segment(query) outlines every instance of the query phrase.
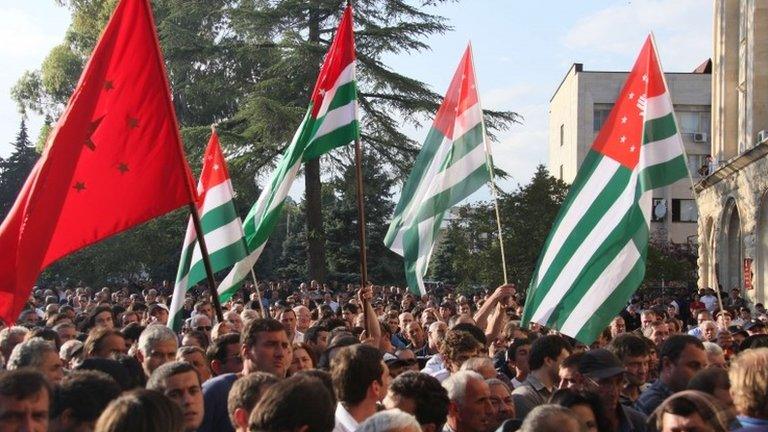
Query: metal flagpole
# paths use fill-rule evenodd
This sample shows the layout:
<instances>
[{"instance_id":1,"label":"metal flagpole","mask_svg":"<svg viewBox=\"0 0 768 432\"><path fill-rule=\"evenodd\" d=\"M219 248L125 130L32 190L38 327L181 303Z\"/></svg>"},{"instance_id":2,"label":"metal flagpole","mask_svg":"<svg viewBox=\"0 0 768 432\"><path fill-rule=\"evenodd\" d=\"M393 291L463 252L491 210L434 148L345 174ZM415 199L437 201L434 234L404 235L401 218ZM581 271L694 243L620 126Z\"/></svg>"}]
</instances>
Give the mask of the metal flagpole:
<instances>
[{"instance_id":1,"label":"metal flagpole","mask_svg":"<svg viewBox=\"0 0 768 432\"><path fill-rule=\"evenodd\" d=\"M498 233L501 257L504 285L508 284L508 277L506 263L506 257L504 245L498 198L498 191L495 182L495 178L491 150L487 137L484 119L481 121L482 129L482 136L486 157L486 161L490 177L490 186L494 202L494 206ZM477 75L475 69L471 41L469 45L470 53L470 59L472 63L473 73L475 80L475 85L477 88ZM476 88L478 103L482 107L480 100L479 90Z\"/></svg>"}]
</instances>

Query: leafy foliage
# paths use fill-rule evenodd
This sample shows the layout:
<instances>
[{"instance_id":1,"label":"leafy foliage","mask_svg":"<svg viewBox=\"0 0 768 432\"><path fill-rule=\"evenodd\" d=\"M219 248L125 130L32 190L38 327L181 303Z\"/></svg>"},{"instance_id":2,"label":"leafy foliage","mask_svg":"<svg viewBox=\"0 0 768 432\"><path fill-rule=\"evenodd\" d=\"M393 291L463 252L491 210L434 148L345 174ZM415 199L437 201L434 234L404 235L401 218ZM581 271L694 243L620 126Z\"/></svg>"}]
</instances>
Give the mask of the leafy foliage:
<instances>
[{"instance_id":1,"label":"leafy foliage","mask_svg":"<svg viewBox=\"0 0 768 432\"><path fill-rule=\"evenodd\" d=\"M508 280L522 286L526 286L534 270L539 254L567 192L568 186L563 182L549 175L545 167L540 165L529 183L508 194L502 193L498 200L504 240ZM491 202L462 206L455 211L432 260L431 276L436 279L455 284L461 287L494 287L503 283L503 273L494 206Z\"/></svg>"},{"instance_id":2,"label":"leafy foliage","mask_svg":"<svg viewBox=\"0 0 768 432\"><path fill-rule=\"evenodd\" d=\"M258 197L258 182L266 178L301 121L321 63L346 2L341 0L152 0L152 4L186 151L193 170L197 172L211 123L216 124L228 159L239 213L243 216ZM362 135L371 165L391 173L391 179L405 178L418 151L417 143L403 133L401 122L420 124L436 110L441 98L423 83L390 70L381 60L386 54L413 55L429 49L424 38L452 30L446 19L428 12L447 0L358 0L354 2L358 59L359 103L363 112ZM58 118L99 35L118 0L56 0L71 10L72 22L63 43L51 51L38 70L25 72L11 92L20 107L54 118ZM182 210L66 258L46 275L72 279L90 268L93 280L109 276L173 278L185 217ZM285 209L296 213L282 219L256 268L263 277L321 274L326 262L321 253L326 243L323 228L334 229L332 220L323 224L320 172L328 176L345 172L352 149L342 147L322 160L331 166L321 170L318 162L309 163L306 178L306 201ZM486 112L486 120L491 134L507 127L519 117L513 112ZM373 260L371 270L380 277L400 278L402 268L392 269L392 257ZM336 250L327 260L333 271L352 268ZM383 248L373 237L386 228L386 221L371 230L370 244ZM42 148L51 123L45 124L38 147ZM329 243L353 240L329 233ZM328 217L337 217L335 208L324 208ZM119 262L108 262L106 256L119 257ZM355 245L349 245L346 257L351 256ZM385 257L387 253L372 252L372 256ZM93 260L104 264L94 268ZM335 185L334 194L343 194ZM307 219L309 226L298 226ZM154 241L169 236L169 241Z\"/></svg>"}]
</instances>

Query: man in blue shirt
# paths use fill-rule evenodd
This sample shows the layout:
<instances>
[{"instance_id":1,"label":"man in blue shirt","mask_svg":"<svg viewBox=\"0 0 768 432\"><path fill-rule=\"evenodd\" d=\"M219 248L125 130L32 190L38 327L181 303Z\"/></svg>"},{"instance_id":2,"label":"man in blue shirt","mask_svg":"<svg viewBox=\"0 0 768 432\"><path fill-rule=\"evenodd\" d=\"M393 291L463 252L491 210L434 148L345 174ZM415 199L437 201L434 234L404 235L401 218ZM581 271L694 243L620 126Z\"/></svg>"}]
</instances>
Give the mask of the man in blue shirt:
<instances>
[{"instance_id":1,"label":"man in blue shirt","mask_svg":"<svg viewBox=\"0 0 768 432\"><path fill-rule=\"evenodd\" d=\"M660 368L659 378L648 388L642 392L634 407L648 416L668 397L674 393L686 389L690 380L696 373L707 365L707 358L702 341L690 335L672 335L661 346L658 353Z\"/></svg>"},{"instance_id":2,"label":"man in blue shirt","mask_svg":"<svg viewBox=\"0 0 768 432\"><path fill-rule=\"evenodd\" d=\"M229 416L227 405L228 394L234 383L240 377L258 371L270 373L281 379L285 377L292 360L292 354L291 343L284 325L275 319L268 318L251 320L245 328L241 338L240 354L243 361L243 369L239 374L231 373L218 376L205 382L203 386L203 395L205 407L205 416L198 432L234 432Z\"/></svg>"}]
</instances>

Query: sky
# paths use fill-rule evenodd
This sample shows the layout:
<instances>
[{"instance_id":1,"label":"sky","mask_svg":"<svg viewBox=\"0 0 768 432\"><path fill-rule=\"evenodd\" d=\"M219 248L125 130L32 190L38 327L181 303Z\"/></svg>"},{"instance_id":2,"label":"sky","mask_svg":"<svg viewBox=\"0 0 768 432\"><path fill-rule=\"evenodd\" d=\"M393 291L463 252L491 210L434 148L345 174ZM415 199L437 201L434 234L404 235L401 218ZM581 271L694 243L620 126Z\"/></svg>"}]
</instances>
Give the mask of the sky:
<instances>
[{"instance_id":1,"label":"sky","mask_svg":"<svg viewBox=\"0 0 768 432\"><path fill-rule=\"evenodd\" d=\"M712 2L703 0L638 0L628 1L558 0L536 1L490 0L465 0L458 2L450 2L425 10L446 17L454 28L453 32L428 38L429 51L414 55L391 55L384 62L394 70L427 83L435 92L444 93L468 42L472 42L481 101L484 108L515 111L525 120L501 135L492 146L495 164L511 175L498 186L507 191L530 179L537 165L547 163L548 103L559 83L573 63L583 63L585 70L628 70L632 65L647 34L654 32L664 70L668 72L689 72L712 55ZM0 0L0 41L0 77L0 157L7 156L18 131L20 115L10 96L10 89L25 70L37 70L52 47L62 42L70 19L68 10L51 0ZM30 132L34 143L43 120L38 117L30 116ZM418 142L423 141L427 131L410 128L407 133ZM295 197L300 196L303 182L299 180L290 193ZM488 198L488 190L477 192L473 199Z\"/></svg>"}]
</instances>

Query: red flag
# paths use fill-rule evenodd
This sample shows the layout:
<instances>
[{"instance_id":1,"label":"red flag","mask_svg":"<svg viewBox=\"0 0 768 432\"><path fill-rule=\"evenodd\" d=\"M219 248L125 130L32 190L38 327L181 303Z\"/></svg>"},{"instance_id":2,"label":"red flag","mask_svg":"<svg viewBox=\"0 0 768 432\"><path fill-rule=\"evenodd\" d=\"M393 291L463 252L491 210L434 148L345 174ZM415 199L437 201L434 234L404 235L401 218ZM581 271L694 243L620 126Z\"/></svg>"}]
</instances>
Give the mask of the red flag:
<instances>
[{"instance_id":1,"label":"red flag","mask_svg":"<svg viewBox=\"0 0 768 432\"><path fill-rule=\"evenodd\" d=\"M0 317L8 323L15 321L28 298L31 288L42 269L58 259L93 243L180 207L195 200L194 184L183 151L151 10L147 0L122 0L116 8L92 54L66 109L57 124L40 159L27 179L11 211L0 227Z\"/></svg>"}]
</instances>

